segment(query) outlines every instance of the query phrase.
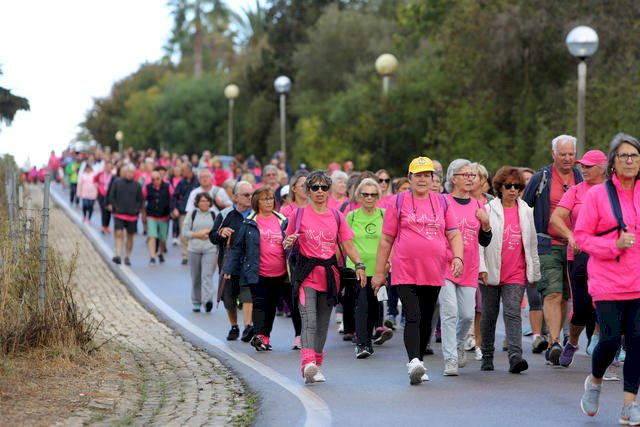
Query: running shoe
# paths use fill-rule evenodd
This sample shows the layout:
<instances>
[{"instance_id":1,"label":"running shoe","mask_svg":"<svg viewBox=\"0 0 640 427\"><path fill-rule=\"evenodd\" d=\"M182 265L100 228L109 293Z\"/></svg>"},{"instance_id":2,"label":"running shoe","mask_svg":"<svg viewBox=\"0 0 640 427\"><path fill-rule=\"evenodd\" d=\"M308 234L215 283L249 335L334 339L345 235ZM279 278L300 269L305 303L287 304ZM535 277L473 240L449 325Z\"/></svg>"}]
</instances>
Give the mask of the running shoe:
<instances>
[{"instance_id":1,"label":"running shoe","mask_svg":"<svg viewBox=\"0 0 640 427\"><path fill-rule=\"evenodd\" d=\"M158 254L158 260L160 263L164 263L165 261L163 254Z\"/></svg>"},{"instance_id":2,"label":"running shoe","mask_svg":"<svg viewBox=\"0 0 640 427\"><path fill-rule=\"evenodd\" d=\"M125 257L124 260L124 264L127 266L131 266L131 263L129 258L127 257Z\"/></svg>"},{"instance_id":3,"label":"running shoe","mask_svg":"<svg viewBox=\"0 0 640 427\"><path fill-rule=\"evenodd\" d=\"M114 256L112 259L112 260L115 264L120 265L121 263L121 257L117 256Z\"/></svg>"},{"instance_id":4,"label":"running shoe","mask_svg":"<svg viewBox=\"0 0 640 427\"><path fill-rule=\"evenodd\" d=\"M434 355L434 352L430 345L431 344L427 344L424 350L424 355Z\"/></svg>"},{"instance_id":5,"label":"running shoe","mask_svg":"<svg viewBox=\"0 0 640 427\"><path fill-rule=\"evenodd\" d=\"M548 352L548 360L552 365L556 366L560 365L560 356L562 352L562 348L558 342L556 342L547 350Z\"/></svg>"},{"instance_id":6,"label":"running shoe","mask_svg":"<svg viewBox=\"0 0 640 427\"><path fill-rule=\"evenodd\" d=\"M466 353L463 348L459 348L457 349L458 361L458 366L459 368L463 368L466 366L467 362L467 357Z\"/></svg>"},{"instance_id":7,"label":"running shoe","mask_svg":"<svg viewBox=\"0 0 640 427\"><path fill-rule=\"evenodd\" d=\"M640 410L636 402L630 402L623 406L619 420L620 425L628 425L635 426L640 425Z\"/></svg>"},{"instance_id":8,"label":"running shoe","mask_svg":"<svg viewBox=\"0 0 640 427\"><path fill-rule=\"evenodd\" d=\"M408 373L410 380L410 385L417 385L422 382L422 378L426 371L422 361L417 358L413 358L408 364L407 362Z\"/></svg>"},{"instance_id":9,"label":"running shoe","mask_svg":"<svg viewBox=\"0 0 640 427\"><path fill-rule=\"evenodd\" d=\"M477 362L478 361L482 360L482 352L479 346L475 348L475 353L474 358Z\"/></svg>"},{"instance_id":10,"label":"running shoe","mask_svg":"<svg viewBox=\"0 0 640 427\"><path fill-rule=\"evenodd\" d=\"M532 352L535 353L541 353L547 349L548 345L548 343L547 338L542 335L540 335L535 337L532 343Z\"/></svg>"},{"instance_id":11,"label":"running shoe","mask_svg":"<svg viewBox=\"0 0 640 427\"><path fill-rule=\"evenodd\" d=\"M153 256L151 259L150 257L149 264L151 266L155 266L156 264L156 260Z\"/></svg>"},{"instance_id":12,"label":"running shoe","mask_svg":"<svg viewBox=\"0 0 640 427\"><path fill-rule=\"evenodd\" d=\"M567 368L573 363L573 359L575 354L579 347L574 346L568 341L560 355L559 362L560 365Z\"/></svg>"},{"instance_id":13,"label":"running shoe","mask_svg":"<svg viewBox=\"0 0 640 427\"><path fill-rule=\"evenodd\" d=\"M310 384L315 382L315 377L319 371L317 366L314 362L310 362L305 365L303 371L304 383L306 384Z\"/></svg>"},{"instance_id":14,"label":"running shoe","mask_svg":"<svg viewBox=\"0 0 640 427\"><path fill-rule=\"evenodd\" d=\"M229 341L233 341L237 340L240 334L239 326L235 325L231 327L226 338Z\"/></svg>"},{"instance_id":15,"label":"running shoe","mask_svg":"<svg viewBox=\"0 0 640 427\"><path fill-rule=\"evenodd\" d=\"M519 356L513 356L509 361L509 366L510 364L509 371L511 373L516 373L516 374L524 371L528 369L528 364L526 360Z\"/></svg>"},{"instance_id":16,"label":"running shoe","mask_svg":"<svg viewBox=\"0 0 640 427\"><path fill-rule=\"evenodd\" d=\"M201 310L201 304L197 303L194 303L193 306L192 311L195 312L199 313Z\"/></svg>"},{"instance_id":17,"label":"running shoe","mask_svg":"<svg viewBox=\"0 0 640 427\"><path fill-rule=\"evenodd\" d=\"M582 411L587 415L592 417L598 414L599 410L599 399L601 391L602 385L594 385L592 382L592 376L588 375L585 380L584 385L584 393L581 399L580 404Z\"/></svg>"},{"instance_id":18,"label":"running shoe","mask_svg":"<svg viewBox=\"0 0 640 427\"><path fill-rule=\"evenodd\" d=\"M266 351L267 349L264 338L264 336L260 334L257 334L252 337L250 344L257 350L255 351Z\"/></svg>"},{"instance_id":19,"label":"running shoe","mask_svg":"<svg viewBox=\"0 0 640 427\"><path fill-rule=\"evenodd\" d=\"M586 350L586 354L588 355L592 355L599 341L599 335L597 334L593 334L589 343Z\"/></svg>"},{"instance_id":20,"label":"running shoe","mask_svg":"<svg viewBox=\"0 0 640 427\"><path fill-rule=\"evenodd\" d=\"M244 342L250 342L254 334L254 329L253 325L246 325L244 329L242 334L241 339Z\"/></svg>"},{"instance_id":21,"label":"running shoe","mask_svg":"<svg viewBox=\"0 0 640 427\"><path fill-rule=\"evenodd\" d=\"M493 357L487 357L483 356L482 361L481 367L481 371L494 371Z\"/></svg>"},{"instance_id":22,"label":"running shoe","mask_svg":"<svg viewBox=\"0 0 640 427\"><path fill-rule=\"evenodd\" d=\"M395 330L396 328L396 316L392 315L389 315L389 318L384 321L384 326L392 330Z\"/></svg>"},{"instance_id":23,"label":"running shoe","mask_svg":"<svg viewBox=\"0 0 640 427\"><path fill-rule=\"evenodd\" d=\"M355 354L357 359L364 359L369 357L372 353L372 352L368 346L358 345L357 345L355 349Z\"/></svg>"},{"instance_id":24,"label":"running shoe","mask_svg":"<svg viewBox=\"0 0 640 427\"><path fill-rule=\"evenodd\" d=\"M178 238L174 237L172 240L172 244L173 246L177 246L179 243L179 242Z\"/></svg>"},{"instance_id":25,"label":"running shoe","mask_svg":"<svg viewBox=\"0 0 640 427\"><path fill-rule=\"evenodd\" d=\"M393 332L391 329L381 328L376 328L376 334L379 330L381 332L380 333L378 337L373 339L374 344L379 345L381 345L393 337Z\"/></svg>"},{"instance_id":26,"label":"running shoe","mask_svg":"<svg viewBox=\"0 0 640 427\"><path fill-rule=\"evenodd\" d=\"M205 304L205 310L207 313L212 311L213 306L213 302L211 301L207 301Z\"/></svg>"},{"instance_id":27,"label":"running shoe","mask_svg":"<svg viewBox=\"0 0 640 427\"><path fill-rule=\"evenodd\" d=\"M343 334L344 332L344 324L343 322L339 322L338 331L338 333Z\"/></svg>"},{"instance_id":28,"label":"running shoe","mask_svg":"<svg viewBox=\"0 0 640 427\"><path fill-rule=\"evenodd\" d=\"M314 382L326 382L326 378L318 368L318 371L314 377Z\"/></svg>"},{"instance_id":29,"label":"running shoe","mask_svg":"<svg viewBox=\"0 0 640 427\"><path fill-rule=\"evenodd\" d=\"M619 369L618 366L616 366L612 364L608 367L603 376L603 381L620 381Z\"/></svg>"},{"instance_id":30,"label":"running shoe","mask_svg":"<svg viewBox=\"0 0 640 427\"><path fill-rule=\"evenodd\" d=\"M522 333L523 335L524 336L529 336L533 335L533 332L530 326L524 329Z\"/></svg>"},{"instance_id":31,"label":"running shoe","mask_svg":"<svg viewBox=\"0 0 640 427\"><path fill-rule=\"evenodd\" d=\"M618 363L624 363L626 358L626 350L621 346L620 345L616 359Z\"/></svg>"},{"instance_id":32,"label":"running shoe","mask_svg":"<svg viewBox=\"0 0 640 427\"><path fill-rule=\"evenodd\" d=\"M427 373L426 373L422 375L421 380L422 382L426 382L430 380L430 379Z\"/></svg>"},{"instance_id":33,"label":"running shoe","mask_svg":"<svg viewBox=\"0 0 640 427\"><path fill-rule=\"evenodd\" d=\"M343 336L343 341L352 341L354 337L354 334L350 333L344 333Z\"/></svg>"},{"instance_id":34,"label":"running shoe","mask_svg":"<svg viewBox=\"0 0 640 427\"><path fill-rule=\"evenodd\" d=\"M294 339L292 346L292 350L300 350L302 347L301 340L301 336L295 336Z\"/></svg>"},{"instance_id":35,"label":"running shoe","mask_svg":"<svg viewBox=\"0 0 640 427\"><path fill-rule=\"evenodd\" d=\"M502 350L504 351L508 351L508 344L506 339L507 338L503 339L502 346Z\"/></svg>"},{"instance_id":36,"label":"running shoe","mask_svg":"<svg viewBox=\"0 0 640 427\"><path fill-rule=\"evenodd\" d=\"M181 262L182 265L187 265L188 263L188 259L184 258L183 258Z\"/></svg>"},{"instance_id":37,"label":"running shoe","mask_svg":"<svg viewBox=\"0 0 640 427\"><path fill-rule=\"evenodd\" d=\"M443 376L457 376L458 374L458 363L455 359L451 358L446 360L445 365L444 372Z\"/></svg>"},{"instance_id":38,"label":"running shoe","mask_svg":"<svg viewBox=\"0 0 640 427\"><path fill-rule=\"evenodd\" d=\"M473 351L475 347L476 343L475 338L473 335L469 335L466 339L465 341L464 348L465 351Z\"/></svg>"}]
</instances>

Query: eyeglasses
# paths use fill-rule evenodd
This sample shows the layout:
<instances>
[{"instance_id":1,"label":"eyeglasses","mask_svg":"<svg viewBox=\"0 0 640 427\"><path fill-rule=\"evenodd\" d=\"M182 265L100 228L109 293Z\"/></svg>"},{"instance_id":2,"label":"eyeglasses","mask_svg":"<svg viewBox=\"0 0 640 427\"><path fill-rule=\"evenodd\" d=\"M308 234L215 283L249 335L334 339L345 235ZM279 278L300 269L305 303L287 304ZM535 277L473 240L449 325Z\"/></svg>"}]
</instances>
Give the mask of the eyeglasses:
<instances>
[{"instance_id":1,"label":"eyeglasses","mask_svg":"<svg viewBox=\"0 0 640 427\"><path fill-rule=\"evenodd\" d=\"M379 178L378 181L378 183L390 183L391 179L389 178Z\"/></svg>"},{"instance_id":2,"label":"eyeglasses","mask_svg":"<svg viewBox=\"0 0 640 427\"><path fill-rule=\"evenodd\" d=\"M243 197L248 198L252 197L253 193L240 193L242 194L238 194L238 196L242 196Z\"/></svg>"},{"instance_id":3,"label":"eyeglasses","mask_svg":"<svg viewBox=\"0 0 640 427\"><path fill-rule=\"evenodd\" d=\"M379 196L378 193L369 193L364 192L360 193L363 198L369 198L367 197L376 198Z\"/></svg>"},{"instance_id":4,"label":"eyeglasses","mask_svg":"<svg viewBox=\"0 0 640 427\"><path fill-rule=\"evenodd\" d=\"M466 179L475 179L477 175L478 174L468 173L461 173L457 174L454 174L454 176L461 176L465 178Z\"/></svg>"},{"instance_id":5,"label":"eyeglasses","mask_svg":"<svg viewBox=\"0 0 640 427\"><path fill-rule=\"evenodd\" d=\"M633 162L638 161L639 158L640 160L640 154L636 153L617 153L616 156L618 159L624 162L629 162L630 159Z\"/></svg>"},{"instance_id":6,"label":"eyeglasses","mask_svg":"<svg viewBox=\"0 0 640 427\"><path fill-rule=\"evenodd\" d=\"M265 198L259 199L259 201L264 202L272 202L276 199L273 197L267 197L269 198Z\"/></svg>"},{"instance_id":7,"label":"eyeglasses","mask_svg":"<svg viewBox=\"0 0 640 427\"><path fill-rule=\"evenodd\" d=\"M515 190L520 190L524 188L525 187L521 184L517 183L504 183L503 186L505 189L509 190L513 188L517 189Z\"/></svg>"},{"instance_id":8,"label":"eyeglasses","mask_svg":"<svg viewBox=\"0 0 640 427\"><path fill-rule=\"evenodd\" d=\"M330 186L328 185L311 185L308 187L311 191L316 192L320 190L321 190L324 192L330 191L329 190Z\"/></svg>"}]
</instances>

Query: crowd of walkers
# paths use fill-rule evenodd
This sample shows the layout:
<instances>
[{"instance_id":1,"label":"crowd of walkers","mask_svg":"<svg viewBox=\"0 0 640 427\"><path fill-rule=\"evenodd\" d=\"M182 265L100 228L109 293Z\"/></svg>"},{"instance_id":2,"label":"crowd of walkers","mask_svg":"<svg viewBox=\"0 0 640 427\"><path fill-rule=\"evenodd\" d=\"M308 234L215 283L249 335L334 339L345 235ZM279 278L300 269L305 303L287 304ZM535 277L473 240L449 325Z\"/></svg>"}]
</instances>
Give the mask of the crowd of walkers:
<instances>
[{"instance_id":1,"label":"crowd of walkers","mask_svg":"<svg viewBox=\"0 0 640 427\"><path fill-rule=\"evenodd\" d=\"M500 344L508 354L508 371L517 374L528 369L522 335L532 335L532 353L543 353L547 364L569 368L579 347L580 334L586 333L591 366L579 404L583 412L591 417L598 413L603 380L618 379L609 367L623 365L623 404L619 420L621 424L640 425L640 412L636 402L640 376L640 250L635 240L640 220L640 143L631 135L617 134L611 142L608 154L592 149L576 160L576 138L563 134L551 140L552 163L537 171L505 164L491 176L482 164L463 158L452 160L445 171L437 161L421 155L409 163L406 175L394 179L387 170L356 172L352 161L309 172L303 164L294 174L279 151L264 168L254 157L223 166L222 160L208 152L190 157L152 151L119 153L97 152L87 155L65 152L60 159L53 152L48 167L69 190L69 203L82 206L83 222L91 220L96 199L101 213L101 233L110 233L112 217L116 245L113 263L131 265L131 253L140 218L147 241L150 267L163 262L168 245L180 246L182 264L190 266L193 312L209 312L222 300L230 326L226 340L243 340L260 352L272 350L270 338L276 316L283 313L292 318L293 349L301 352L300 372L305 384L327 381L321 370L334 306L344 340L354 342L356 359L366 359L398 329L402 329L410 385L430 380L423 358L433 353L431 340L441 340L445 376L458 376L466 365L468 351L480 362L481 371L494 371L497 319L502 306L506 339ZM523 325L523 308L528 306L529 325ZM238 325L238 310L242 312L243 330ZM218 285L213 284L216 267L219 273Z\"/></svg>"}]
</instances>

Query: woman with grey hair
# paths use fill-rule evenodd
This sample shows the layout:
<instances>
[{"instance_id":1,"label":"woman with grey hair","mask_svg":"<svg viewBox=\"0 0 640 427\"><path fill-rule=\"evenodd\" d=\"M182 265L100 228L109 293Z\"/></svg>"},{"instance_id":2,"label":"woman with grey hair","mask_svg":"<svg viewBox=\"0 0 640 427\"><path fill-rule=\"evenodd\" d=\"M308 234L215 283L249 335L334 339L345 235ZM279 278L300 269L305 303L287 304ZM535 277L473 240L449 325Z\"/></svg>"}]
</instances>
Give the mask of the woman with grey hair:
<instances>
[{"instance_id":1,"label":"woman with grey hair","mask_svg":"<svg viewBox=\"0 0 640 427\"><path fill-rule=\"evenodd\" d=\"M328 208L335 208L339 209L343 211L342 207L345 203L349 204L349 199L347 193L347 183L349 178L345 172L337 170L332 173L330 178L332 183L328 200Z\"/></svg>"},{"instance_id":2,"label":"woman with grey hair","mask_svg":"<svg viewBox=\"0 0 640 427\"><path fill-rule=\"evenodd\" d=\"M340 287L336 252L339 244L348 257L354 262L357 279L360 284L366 283L365 267L352 240L354 236L342 213L327 206L331 180L324 171L314 171L307 177L306 186L310 199L309 205L297 211L288 223L284 245L285 250L291 249L295 244L298 252L296 264L292 274L292 282L294 299L299 307L302 320L302 328L301 371L305 384L326 381L319 370L324 358L324 350L331 312L337 298Z\"/></svg>"},{"instance_id":3,"label":"woman with grey hair","mask_svg":"<svg viewBox=\"0 0 640 427\"><path fill-rule=\"evenodd\" d=\"M486 247L490 243L492 235L488 216L483 205L470 195L476 178L476 173L470 161L462 158L452 161L447 169L445 187L448 193L445 197L449 210L453 213L457 227L462 235L465 266L462 275L455 277L451 271L447 271L444 285L439 295L443 358L445 362L444 376L458 376L458 368L465 367L467 359L464 347L466 336L474 317L480 260L478 244ZM449 247L446 254L450 263L454 255Z\"/></svg>"},{"instance_id":4,"label":"woman with grey hair","mask_svg":"<svg viewBox=\"0 0 640 427\"><path fill-rule=\"evenodd\" d=\"M373 353L372 342L379 345L391 338L393 333L390 329L382 328L381 309L381 304L378 300L371 286L371 281L374 271L378 244L381 236L384 210L375 206L383 193L379 185L373 178L364 178L354 192L356 201L362 206L348 213L346 220L354 234L353 242L361 257L364 264L368 266L366 270L367 282L361 286L356 286L355 293L355 330L357 339L355 352L358 359L368 358ZM353 268L353 263L347 261L347 267Z\"/></svg>"},{"instance_id":5,"label":"woman with grey hair","mask_svg":"<svg viewBox=\"0 0 640 427\"><path fill-rule=\"evenodd\" d=\"M590 208L581 210L574 231L576 245L590 255L588 263L588 290L594 302L600 330L599 342L593 351L591 373L586 379L584 385L585 390L580 402L582 411L589 416L595 416L599 410L599 400L604 373L615 356L623 334L627 352L623 370L624 381L623 392L623 404L619 420L621 424L640 425L640 410L636 402L640 381L640 270L637 266L640 255L640 245L635 244L636 234L640 225L640 144L636 138L625 134L616 134L610 145L607 168L609 179L606 183L594 186L585 196L584 205Z\"/></svg>"}]
</instances>

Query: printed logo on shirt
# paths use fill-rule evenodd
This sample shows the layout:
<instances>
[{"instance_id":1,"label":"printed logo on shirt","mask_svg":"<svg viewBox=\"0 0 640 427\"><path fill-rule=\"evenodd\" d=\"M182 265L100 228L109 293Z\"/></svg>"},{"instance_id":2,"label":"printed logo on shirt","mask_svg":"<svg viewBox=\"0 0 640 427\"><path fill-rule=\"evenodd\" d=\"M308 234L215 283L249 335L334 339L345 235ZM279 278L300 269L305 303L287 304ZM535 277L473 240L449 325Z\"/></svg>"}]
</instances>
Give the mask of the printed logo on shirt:
<instances>
[{"instance_id":1,"label":"printed logo on shirt","mask_svg":"<svg viewBox=\"0 0 640 427\"><path fill-rule=\"evenodd\" d=\"M522 243L522 234L519 226L510 225L504 230L503 237L503 247L506 247L507 250L519 250Z\"/></svg>"},{"instance_id":2,"label":"printed logo on shirt","mask_svg":"<svg viewBox=\"0 0 640 427\"><path fill-rule=\"evenodd\" d=\"M377 228L375 224L373 223L368 223L365 227L365 232L369 235L375 235L377 232Z\"/></svg>"},{"instance_id":3,"label":"printed logo on shirt","mask_svg":"<svg viewBox=\"0 0 640 427\"><path fill-rule=\"evenodd\" d=\"M319 250L323 256L330 256L335 253L336 241L336 237L334 233L329 231L319 231L306 229L304 232L305 237L313 250Z\"/></svg>"},{"instance_id":4,"label":"printed logo on shirt","mask_svg":"<svg viewBox=\"0 0 640 427\"><path fill-rule=\"evenodd\" d=\"M408 222L410 226L412 225L420 234L424 234L428 240L433 240L437 237L440 226L438 219L438 215L434 216L430 219L427 218L427 215L423 214L419 217L414 213L410 213L408 216Z\"/></svg>"},{"instance_id":5,"label":"printed logo on shirt","mask_svg":"<svg viewBox=\"0 0 640 427\"><path fill-rule=\"evenodd\" d=\"M478 225L478 221L470 221L466 218L463 217L457 224L458 228L461 232L463 239L464 246L468 246L474 244L478 244L478 235L477 231Z\"/></svg>"},{"instance_id":6,"label":"printed logo on shirt","mask_svg":"<svg viewBox=\"0 0 640 427\"><path fill-rule=\"evenodd\" d=\"M282 245L282 234L279 232L274 232L270 230L266 230L266 231L260 233L261 240L265 241L266 242L271 246L276 247Z\"/></svg>"}]
</instances>

